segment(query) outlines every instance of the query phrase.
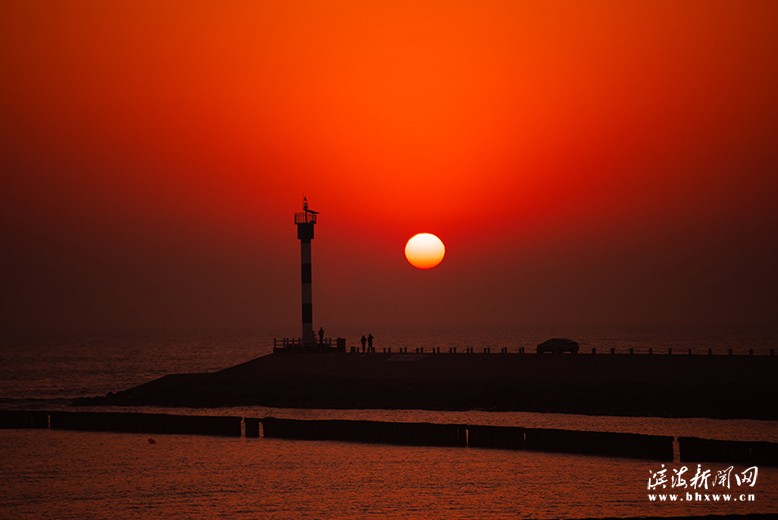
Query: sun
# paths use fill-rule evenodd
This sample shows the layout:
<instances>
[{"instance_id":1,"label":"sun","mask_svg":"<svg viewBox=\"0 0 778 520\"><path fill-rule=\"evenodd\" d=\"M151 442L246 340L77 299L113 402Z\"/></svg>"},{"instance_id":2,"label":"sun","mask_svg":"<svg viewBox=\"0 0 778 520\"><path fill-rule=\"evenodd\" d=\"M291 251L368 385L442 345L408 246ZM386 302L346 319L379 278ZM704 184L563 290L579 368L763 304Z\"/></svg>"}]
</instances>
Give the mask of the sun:
<instances>
[{"instance_id":1,"label":"sun","mask_svg":"<svg viewBox=\"0 0 778 520\"><path fill-rule=\"evenodd\" d=\"M419 233L410 238L405 247L405 255L409 263L415 267L421 269L429 269L435 267L442 261L445 254L445 247L442 241L436 235L429 233Z\"/></svg>"}]
</instances>

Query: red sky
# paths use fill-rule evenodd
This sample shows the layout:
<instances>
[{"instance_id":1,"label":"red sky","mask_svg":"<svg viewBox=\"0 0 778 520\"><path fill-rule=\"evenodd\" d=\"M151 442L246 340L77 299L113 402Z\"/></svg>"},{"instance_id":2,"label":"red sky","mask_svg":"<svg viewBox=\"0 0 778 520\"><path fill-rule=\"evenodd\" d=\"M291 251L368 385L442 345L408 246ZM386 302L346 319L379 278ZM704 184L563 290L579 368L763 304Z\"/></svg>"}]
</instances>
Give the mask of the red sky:
<instances>
[{"instance_id":1,"label":"red sky","mask_svg":"<svg viewBox=\"0 0 778 520\"><path fill-rule=\"evenodd\" d=\"M315 326L342 327L542 325L656 325L775 324L778 308L778 215L774 201L778 184L778 4L774 2L474 2L431 1L341 2L64 2L0 2L0 126L3 329L257 326L296 335L299 318L299 247L292 219L304 193L321 215L313 245ZM447 245L447 259L432 271L416 271L402 257L406 239L423 231L437 233Z\"/></svg>"}]
</instances>

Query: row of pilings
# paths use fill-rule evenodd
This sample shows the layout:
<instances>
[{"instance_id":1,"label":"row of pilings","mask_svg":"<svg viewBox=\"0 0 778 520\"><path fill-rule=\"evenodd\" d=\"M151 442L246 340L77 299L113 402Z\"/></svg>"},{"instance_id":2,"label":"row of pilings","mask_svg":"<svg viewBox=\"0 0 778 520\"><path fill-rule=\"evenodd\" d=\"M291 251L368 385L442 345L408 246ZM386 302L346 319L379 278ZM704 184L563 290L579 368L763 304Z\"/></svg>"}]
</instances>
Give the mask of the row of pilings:
<instances>
[{"instance_id":1,"label":"row of pilings","mask_svg":"<svg viewBox=\"0 0 778 520\"><path fill-rule=\"evenodd\" d=\"M98 412L37 411L5 410L0 412L0 428L29 428L127 433L168 434L189 434L240 437L242 433L242 417L232 416L204 416L146 413Z\"/></svg>"},{"instance_id":2,"label":"row of pilings","mask_svg":"<svg viewBox=\"0 0 778 520\"><path fill-rule=\"evenodd\" d=\"M674 438L670 436L646 435L642 434L496 426L347 420L303 420L268 417L210 416L139 413L0 410L0 428L23 428L157 434L187 434L235 437L334 441L422 446L488 448L591 455L665 461L673 461ZM678 437L680 462L714 462L748 464L778 467L778 443L751 441L729 441Z\"/></svg>"},{"instance_id":3,"label":"row of pilings","mask_svg":"<svg viewBox=\"0 0 778 520\"><path fill-rule=\"evenodd\" d=\"M692 462L705 462L712 461L726 463L752 464L777 467L778 463L778 443L774 443L759 441L727 441L704 439L692 437L679 437L679 447L683 461Z\"/></svg>"},{"instance_id":4,"label":"row of pilings","mask_svg":"<svg viewBox=\"0 0 778 520\"><path fill-rule=\"evenodd\" d=\"M411 445L468 447L538 451L620 457L667 461L673 461L673 437L636 434L495 426L418 423L402 423L371 421L327 420L301 420L265 418L261 420L265 438L325 440Z\"/></svg>"}]
</instances>

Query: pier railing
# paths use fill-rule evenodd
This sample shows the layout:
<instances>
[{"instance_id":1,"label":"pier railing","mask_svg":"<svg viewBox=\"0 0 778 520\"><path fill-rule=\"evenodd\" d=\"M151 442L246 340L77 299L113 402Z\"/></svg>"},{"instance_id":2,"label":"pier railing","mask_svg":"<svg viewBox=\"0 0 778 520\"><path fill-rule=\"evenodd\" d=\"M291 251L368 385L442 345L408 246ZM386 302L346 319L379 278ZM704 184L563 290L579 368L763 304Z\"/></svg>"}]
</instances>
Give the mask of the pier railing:
<instances>
[{"instance_id":1,"label":"pier railing","mask_svg":"<svg viewBox=\"0 0 778 520\"><path fill-rule=\"evenodd\" d=\"M316 341L313 343L306 343L300 338L273 338L273 352L345 352L345 338L331 338L327 337L320 341Z\"/></svg>"},{"instance_id":2,"label":"pier railing","mask_svg":"<svg viewBox=\"0 0 778 520\"><path fill-rule=\"evenodd\" d=\"M487 346L479 349L471 346L459 347L449 347L443 350L439 347L426 348L422 347L411 348L400 346L395 348L389 347L376 347L362 348L352 345L347 351L345 338L324 338L323 342L316 341L312 344L305 344L301 338L273 338L273 351L302 352L336 352L396 354L440 354L444 352L450 354L495 354L499 355L510 354L536 354L535 347L497 347ZM662 355L679 356L711 356L715 355L742 356L775 356L775 348L748 349L744 352L735 352L730 348L725 352L714 352L712 348L676 348L670 347L663 349L650 347L638 349L633 347L627 348L608 347L598 351L595 346L587 350L581 349L580 353L537 353L539 355L553 357L565 357L583 355L595 355L600 356L615 355L658 356Z\"/></svg>"}]
</instances>

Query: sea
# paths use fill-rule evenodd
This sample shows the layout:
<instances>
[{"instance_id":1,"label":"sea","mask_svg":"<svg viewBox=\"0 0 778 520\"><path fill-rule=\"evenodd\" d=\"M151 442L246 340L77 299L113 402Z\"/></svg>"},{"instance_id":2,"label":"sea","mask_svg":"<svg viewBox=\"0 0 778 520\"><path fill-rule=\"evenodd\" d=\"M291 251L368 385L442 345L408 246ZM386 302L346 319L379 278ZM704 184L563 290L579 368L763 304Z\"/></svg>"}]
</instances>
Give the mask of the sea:
<instances>
[{"instance_id":1,"label":"sea","mask_svg":"<svg viewBox=\"0 0 778 520\"><path fill-rule=\"evenodd\" d=\"M604 518L763 514L778 513L778 468L698 463L662 462L593 456L469 448L418 447L334 442L64 431L0 429L0 518ZM283 337L273 330L242 330L238 331L117 333L5 334L0 345L0 409L71 410L71 399L125 389L171 373L215 371L271 353L274 339ZM778 348L778 336L775 332L682 330L661 333L639 329L614 331L537 329L463 330L349 330L332 337L345 336L348 346L357 346L360 335L374 334L376 348L440 349L472 347L531 351L538 342L564 335L580 342L582 352L625 352L687 355L745 355L768 356ZM778 421L596 416L542 413L469 411L282 409L256 406L217 408L126 408L98 407L93 410L311 419L349 419L518 426L778 442ZM743 395L744 400L759 399L775 407L774 396Z\"/></svg>"}]
</instances>

